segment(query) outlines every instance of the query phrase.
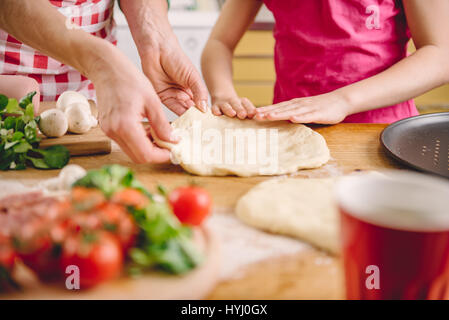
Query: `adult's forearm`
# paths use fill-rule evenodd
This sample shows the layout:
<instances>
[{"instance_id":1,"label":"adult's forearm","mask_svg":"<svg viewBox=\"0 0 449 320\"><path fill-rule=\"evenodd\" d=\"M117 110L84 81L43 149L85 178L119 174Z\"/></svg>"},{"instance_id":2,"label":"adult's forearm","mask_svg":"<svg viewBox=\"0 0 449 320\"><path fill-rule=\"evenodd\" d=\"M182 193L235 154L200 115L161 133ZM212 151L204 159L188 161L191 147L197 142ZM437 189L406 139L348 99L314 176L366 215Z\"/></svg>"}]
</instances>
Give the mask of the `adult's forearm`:
<instances>
[{"instance_id":1,"label":"adult's forearm","mask_svg":"<svg viewBox=\"0 0 449 320\"><path fill-rule=\"evenodd\" d=\"M233 55L229 48L227 47L219 41L214 39L210 39L207 44L203 52L202 59L202 70L205 81L213 100L219 98L229 98L237 95L234 88L232 78L232 61Z\"/></svg>"},{"instance_id":2,"label":"adult's forearm","mask_svg":"<svg viewBox=\"0 0 449 320\"><path fill-rule=\"evenodd\" d=\"M337 90L338 93L341 93L348 102L351 114L392 105L414 98L432 89L442 85L449 81L449 65L447 62L447 54L443 49L430 45L421 48L412 55L406 58L384 71L372 77Z\"/></svg>"},{"instance_id":3,"label":"adult's forearm","mask_svg":"<svg viewBox=\"0 0 449 320\"><path fill-rule=\"evenodd\" d=\"M2 0L0 3L0 28L4 30L22 42L51 57L65 64L70 65L86 76L89 77L93 69L106 59L108 50L114 50L114 47L105 40L95 37L81 30L71 29L67 28L66 23L66 17L61 14L50 4L48 0Z\"/></svg>"},{"instance_id":4,"label":"adult's forearm","mask_svg":"<svg viewBox=\"0 0 449 320\"><path fill-rule=\"evenodd\" d=\"M158 52L164 49L163 44L175 38L168 20L168 5L166 0L121 0L121 8L128 22L134 41L141 56L146 54L149 52Z\"/></svg>"}]
</instances>

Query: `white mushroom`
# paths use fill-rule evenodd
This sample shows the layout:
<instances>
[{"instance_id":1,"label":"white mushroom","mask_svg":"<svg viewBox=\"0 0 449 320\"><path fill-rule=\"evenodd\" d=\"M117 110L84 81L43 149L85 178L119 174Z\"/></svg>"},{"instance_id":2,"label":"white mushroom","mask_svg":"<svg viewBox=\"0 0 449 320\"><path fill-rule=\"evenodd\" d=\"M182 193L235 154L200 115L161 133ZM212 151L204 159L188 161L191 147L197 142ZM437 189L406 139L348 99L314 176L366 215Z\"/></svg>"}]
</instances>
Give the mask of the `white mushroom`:
<instances>
[{"instance_id":1,"label":"white mushroom","mask_svg":"<svg viewBox=\"0 0 449 320\"><path fill-rule=\"evenodd\" d=\"M64 167L61 171L58 178L59 182L59 188L65 190L69 190L73 184L74 183L79 179L86 175L86 170L80 166L78 165L72 164Z\"/></svg>"},{"instance_id":2,"label":"white mushroom","mask_svg":"<svg viewBox=\"0 0 449 320\"><path fill-rule=\"evenodd\" d=\"M44 111L40 116L39 128L44 135L48 137L61 137L67 132L68 128L68 122L65 114L61 110L57 109L52 109Z\"/></svg>"},{"instance_id":3,"label":"white mushroom","mask_svg":"<svg viewBox=\"0 0 449 320\"><path fill-rule=\"evenodd\" d=\"M68 122L68 130L73 133L78 133L80 134L88 132L92 126L96 126L96 119L89 113L87 113L82 103L73 103L68 106L65 112Z\"/></svg>"},{"instance_id":4,"label":"white mushroom","mask_svg":"<svg viewBox=\"0 0 449 320\"><path fill-rule=\"evenodd\" d=\"M65 112L70 105L74 103L77 103L82 104L88 114L91 114L91 110L90 105L88 100L85 96L80 93L73 91L66 91L62 94L61 94L56 103L56 107L62 111Z\"/></svg>"},{"instance_id":5,"label":"white mushroom","mask_svg":"<svg viewBox=\"0 0 449 320\"><path fill-rule=\"evenodd\" d=\"M47 191L52 192L56 191L60 191L60 181L59 177L55 177L55 178L46 179L41 181L38 185L38 187L44 190L44 192Z\"/></svg>"},{"instance_id":6,"label":"white mushroom","mask_svg":"<svg viewBox=\"0 0 449 320\"><path fill-rule=\"evenodd\" d=\"M52 178L41 181L36 187L41 190L47 195L53 196L66 195L67 192L69 192L72 186L78 179L82 178L86 174L86 170L78 165L72 164L64 167L61 171L57 177Z\"/></svg>"}]
</instances>

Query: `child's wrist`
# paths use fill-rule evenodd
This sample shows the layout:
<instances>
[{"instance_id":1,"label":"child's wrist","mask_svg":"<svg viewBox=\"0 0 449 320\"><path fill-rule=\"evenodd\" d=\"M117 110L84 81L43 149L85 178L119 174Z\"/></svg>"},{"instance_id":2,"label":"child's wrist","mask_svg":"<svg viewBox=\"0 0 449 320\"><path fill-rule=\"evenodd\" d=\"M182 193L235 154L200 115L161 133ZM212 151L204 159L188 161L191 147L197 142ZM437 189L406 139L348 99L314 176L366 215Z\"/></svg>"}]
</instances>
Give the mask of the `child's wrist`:
<instances>
[{"instance_id":1,"label":"child's wrist","mask_svg":"<svg viewBox=\"0 0 449 320\"><path fill-rule=\"evenodd\" d=\"M339 98L342 102L342 107L346 110L344 110L347 115L351 115L360 112L358 105L358 101L357 96L358 95L354 94L353 90L349 90L349 88L343 87L343 88L335 90L334 92Z\"/></svg>"}]
</instances>

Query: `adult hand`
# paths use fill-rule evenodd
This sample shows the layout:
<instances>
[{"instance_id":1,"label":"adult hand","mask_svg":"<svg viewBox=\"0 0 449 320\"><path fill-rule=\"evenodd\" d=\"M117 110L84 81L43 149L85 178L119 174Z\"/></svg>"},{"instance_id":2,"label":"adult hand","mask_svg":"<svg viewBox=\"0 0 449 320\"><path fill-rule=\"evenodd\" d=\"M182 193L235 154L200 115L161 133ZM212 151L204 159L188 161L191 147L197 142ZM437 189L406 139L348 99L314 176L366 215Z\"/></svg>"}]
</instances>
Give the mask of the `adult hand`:
<instances>
[{"instance_id":1,"label":"adult hand","mask_svg":"<svg viewBox=\"0 0 449 320\"><path fill-rule=\"evenodd\" d=\"M166 0L121 0L121 8L126 17L140 56L143 70L152 83L162 102L175 113L179 115L185 112L188 108L195 106L202 111L206 111L207 107L208 93L199 73L182 50L168 20Z\"/></svg>"},{"instance_id":2,"label":"adult hand","mask_svg":"<svg viewBox=\"0 0 449 320\"><path fill-rule=\"evenodd\" d=\"M203 82L199 73L181 49L176 38L172 33L168 31L169 36L163 43L159 43L157 50L152 49L146 50L141 50L142 68L145 74L151 81L161 101L171 110L178 115L182 114L190 107L195 106L202 111L205 112L207 108L208 92Z\"/></svg>"},{"instance_id":3,"label":"adult hand","mask_svg":"<svg viewBox=\"0 0 449 320\"><path fill-rule=\"evenodd\" d=\"M335 124L344 120L349 114L349 103L341 96L336 92L330 92L330 93L304 98L298 98L269 106L257 108L254 119L259 120L269 120L273 121L284 120L289 120L294 123L306 123L329 124Z\"/></svg>"},{"instance_id":4,"label":"adult hand","mask_svg":"<svg viewBox=\"0 0 449 320\"><path fill-rule=\"evenodd\" d=\"M175 142L171 137L172 129L163 112L161 102L150 82L120 51L111 46L111 50L106 65L99 62L89 76L93 80L97 94L99 118L99 122L102 129L108 136L117 142L125 153L136 163L159 163L168 161L170 157L170 152L153 144L141 122L146 116L159 139L166 141Z\"/></svg>"}]
</instances>

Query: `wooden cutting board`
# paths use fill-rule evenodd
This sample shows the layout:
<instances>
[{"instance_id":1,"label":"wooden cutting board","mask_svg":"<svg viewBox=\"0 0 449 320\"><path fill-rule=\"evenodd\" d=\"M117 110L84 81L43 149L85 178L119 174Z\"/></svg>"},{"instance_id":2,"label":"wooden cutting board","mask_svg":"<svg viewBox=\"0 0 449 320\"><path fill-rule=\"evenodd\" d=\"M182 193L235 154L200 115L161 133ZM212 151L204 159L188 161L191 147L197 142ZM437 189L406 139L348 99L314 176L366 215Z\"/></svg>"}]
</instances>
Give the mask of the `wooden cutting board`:
<instances>
[{"instance_id":1,"label":"wooden cutting board","mask_svg":"<svg viewBox=\"0 0 449 320\"><path fill-rule=\"evenodd\" d=\"M68 133L62 137L58 138L48 138L42 135L42 140L40 146L43 148L49 147L55 145L62 145L68 148L72 156L90 155L99 154L107 154L111 153L111 141L103 132L99 127L97 127L84 134L74 134ZM39 110L39 114L46 110L56 107L56 102L41 102ZM97 113L95 103L91 101L92 112L96 117Z\"/></svg>"}]
</instances>

